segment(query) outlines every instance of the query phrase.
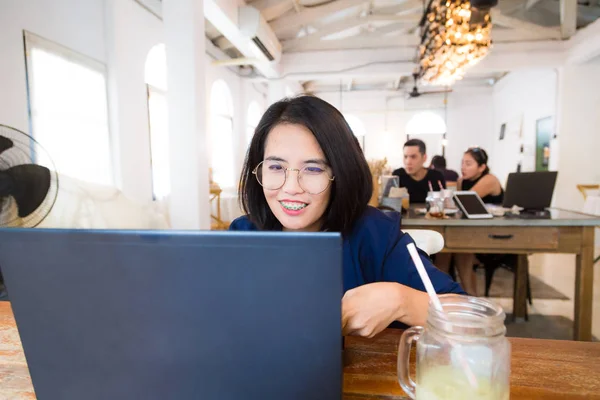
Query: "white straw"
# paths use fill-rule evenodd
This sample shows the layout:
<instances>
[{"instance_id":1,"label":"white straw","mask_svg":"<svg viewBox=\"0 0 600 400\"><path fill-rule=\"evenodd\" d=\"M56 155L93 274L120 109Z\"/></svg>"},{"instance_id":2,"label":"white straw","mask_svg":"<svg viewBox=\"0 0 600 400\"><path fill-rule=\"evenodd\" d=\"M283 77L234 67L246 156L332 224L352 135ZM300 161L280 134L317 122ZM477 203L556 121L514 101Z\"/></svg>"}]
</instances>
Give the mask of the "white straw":
<instances>
[{"instance_id":1,"label":"white straw","mask_svg":"<svg viewBox=\"0 0 600 400\"><path fill-rule=\"evenodd\" d=\"M427 292L435 308L439 311L443 313L444 311L440 301L430 280L420 257L416 248L416 247L413 243L409 243L407 247L411 257L415 265Z\"/></svg>"},{"instance_id":2,"label":"white straw","mask_svg":"<svg viewBox=\"0 0 600 400\"><path fill-rule=\"evenodd\" d=\"M425 268L414 243L410 243L406 246L415 265L426 290L435 309L441 312L444 316L446 315ZM471 370L467 361L459 346L455 344L459 361L462 365L468 380L472 387L477 388L478 386L477 380L474 374ZM450 341L451 345L454 341Z\"/></svg>"}]
</instances>

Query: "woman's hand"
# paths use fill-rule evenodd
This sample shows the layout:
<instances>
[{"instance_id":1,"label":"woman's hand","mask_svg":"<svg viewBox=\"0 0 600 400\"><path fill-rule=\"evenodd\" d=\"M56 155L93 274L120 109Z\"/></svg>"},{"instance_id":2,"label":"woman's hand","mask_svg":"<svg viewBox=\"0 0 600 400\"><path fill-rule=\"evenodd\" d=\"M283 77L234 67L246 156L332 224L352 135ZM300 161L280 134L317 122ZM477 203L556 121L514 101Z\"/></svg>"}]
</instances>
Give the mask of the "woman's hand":
<instances>
[{"instance_id":1,"label":"woman's hand","mask_svg":"<svg viewBox=\"0 0 600 400\"><path fill-rule=\"evenodd\" d=\"M389 326L393 321L399 321L409 325L422 325L426 321L428 306L428 298L427 294L397 283L389 282L378 282L357 287L346 292L342 300L342 329L344 335L353 335L371 338Z\"/></svg>"}]
</instances>

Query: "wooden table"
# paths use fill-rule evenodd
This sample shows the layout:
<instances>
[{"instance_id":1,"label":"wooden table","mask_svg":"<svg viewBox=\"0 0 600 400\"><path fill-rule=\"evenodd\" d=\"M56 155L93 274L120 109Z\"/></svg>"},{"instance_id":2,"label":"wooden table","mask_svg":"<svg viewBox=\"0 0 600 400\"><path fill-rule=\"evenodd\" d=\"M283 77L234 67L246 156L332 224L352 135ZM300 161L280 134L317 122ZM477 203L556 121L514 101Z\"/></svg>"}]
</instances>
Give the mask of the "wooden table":
<instances>
[{"instance_id":1,"label":"wooden table","mask_svg":"<svg viewBox=\"0 0 600 400\"><path fill-rule=\"evenodd\" d=\"M576 267L574 313L574 340L591 340L593 289L594 226L600 225L600 217L557 209L550 209L550 219L531 219L499 218L480 220L461 219L458 214L446 219L431 219L416 213L415 208L411 208L407 215L403 216L402 226L411 229L428 229L438 231L445 237L445 252L464 253L488 253L519 254L518 263L516 267L513 315L518 318L525 318L527 311L526 289L528 265L527 255L533 253L567 253L576 254Z\"/></svg>"},{"instance_id":2,"label":"wooden table","mask_svg":"<svg viewBox=\"0 0 600 400\"><path fill-rule=\"evenodd\" d=\"M528 399L600 399L600 343L528 339L510 338L512 346L511 400ZM374 339L346 338L346 348L344 352L344 400L402 399L406 398L397 381L396 374L396 359L398 342L402 331L389 329ZM0 399L36 399L10 305L8 302L0 302ZM414 374L414 353L411 364Z\"/></svg>"}]
</instances>

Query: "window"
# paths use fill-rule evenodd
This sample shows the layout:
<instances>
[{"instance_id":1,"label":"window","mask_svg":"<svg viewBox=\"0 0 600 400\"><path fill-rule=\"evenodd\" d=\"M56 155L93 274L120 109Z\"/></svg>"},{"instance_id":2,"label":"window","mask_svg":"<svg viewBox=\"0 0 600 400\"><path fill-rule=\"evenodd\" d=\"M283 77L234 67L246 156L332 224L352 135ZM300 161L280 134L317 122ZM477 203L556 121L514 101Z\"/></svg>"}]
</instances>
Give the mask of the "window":
<instances>
[{"instance_id":1,"label":"window","mask_svg":"<svg viewBox=\"0 0 600 400\"><path fill-rule=\"evenodd\" d=\"M170 189L169 145L168 122L168 106L166 92L147 84L148 92L148 105L150 136L151 161L153 188L153 196L154 200L163 198L169 195Z\"/></svg>"},{"instance_id":2,"label":"window","mask_svg":"<svg viewBox=\"0 0 600 400\"><path fill-rule=\"evenodd\" d=\"M416 114L407 122L406 129L407 139L420 139L426 144L427 152L431 159L434 155L443 154L446 143L445 139L446 129L446 124L443 118L439 115L431 111L424 111Z\"/></svg>"},{"instance_id":3,"label":"window","mask_svg":"<svg viewBox=\"0 0 600 400\"><path fill-rule=\"evenodd\" d=\"M210 99L210 127L211 149L211 165L213 172L213 180L217 183L224 189L229 188L233 188L235 184L233 141L233 103L231 94L228 85L222 80L217 80L212 84Z\"/></svg>"},{"instance_id":4,"label":"window","mask_svg":"<svg viewBox=\"0 0 600 400\"><path fill-rule=\"evenodd\" d=\"M256 101L252 101L250 104L248 109L246 122L247 124L246 131L246 135L248 143L250 143L254 134L255 130L259 123L262 116L262 112L260 107Z\"/></svg>"},{"instance_id":5,"label":"window","mask_svg":"<svg viewBox=\"0 0 600 400\"><path fill-rule=\"evenodd\" d=\"M153 195L153 199L160 199L166 197L170 192L169 139L168 123L167 84L166 61L165 44L158 44L151 49L147 57L145 67L145 80L147 85L150 138L151 159L152 171Z\"/></svg>"},{"instance_id":6,"label":"window","mask_svg":"<svg viewBox=\"0 0 600 400\"><path fill-rule=\"evenodd\" d=\"M359 118L354 115L350 114L343 115L344 116L353 133L357 138L364 151L366 129L363 123Z\"/></svg>"},{"instance_id":7,"label":"window","mask_svg":"<svg viewBox=\"0 0 600 400\"><path fill-rule=\"evenodd\" d=\"M28 89L32 134L47 150L59 173L81 180L101 184L114 185L107 106L106 69L103 64L52 42L26 32L25 39ZM46 160L38 160L42 164L50 166Z\"/></svg>"},{"instance_id":8,"label":"window","mask_svg":"<svg viewBox=\"0 0 600 400\"><path fill-rule=\"evenodd\" d=\"M446 125L441 116L430 111L423 111L413 116L406 125L406 135L431 134L442 134L446 133Z\"/></svg>"}]
</instances>

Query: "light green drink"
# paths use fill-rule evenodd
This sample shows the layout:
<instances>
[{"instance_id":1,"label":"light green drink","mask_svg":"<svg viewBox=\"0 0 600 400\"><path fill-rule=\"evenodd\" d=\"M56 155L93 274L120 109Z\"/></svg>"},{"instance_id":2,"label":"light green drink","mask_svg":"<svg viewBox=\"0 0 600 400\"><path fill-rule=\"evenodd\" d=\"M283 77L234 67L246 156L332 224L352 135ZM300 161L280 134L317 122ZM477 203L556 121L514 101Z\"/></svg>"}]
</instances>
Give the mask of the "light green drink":
<instances>
[{"instance_id":1,"label":"light green drink","mask_svg":"<svg viewBox=\"0 0 600 400\"><path fill-rule=\"evenodd\" d=\"M429 369L419 377L419 382L416 388L416 400L462 400L466 399L479 400L507 400L509 397L509 389L508 385L500 384L493 384L490 378L484 377L477 377L477 387L472 387L468 381L464 373L460 368L449 366L437 366Z\"/></svg>"},{"instance_id":2,"label":"light green drink","mask_svg":"<svg viewBox=\"0 0 600 400\"><path fill-rule=\"evenodd\" d=\"M486 299L457 295L444 295L439 297L443 312L435 309L430 305L426 327L413 327L404 332L400 341L398 355L398 377L400 385L413 400L507 400L510 395L510 344L505 336L506 329L504 325L505 314L500 307ZM413 341L417 343L416 350L416 383L410 378L408 368Z\"/></svg>"}]
</instances>

